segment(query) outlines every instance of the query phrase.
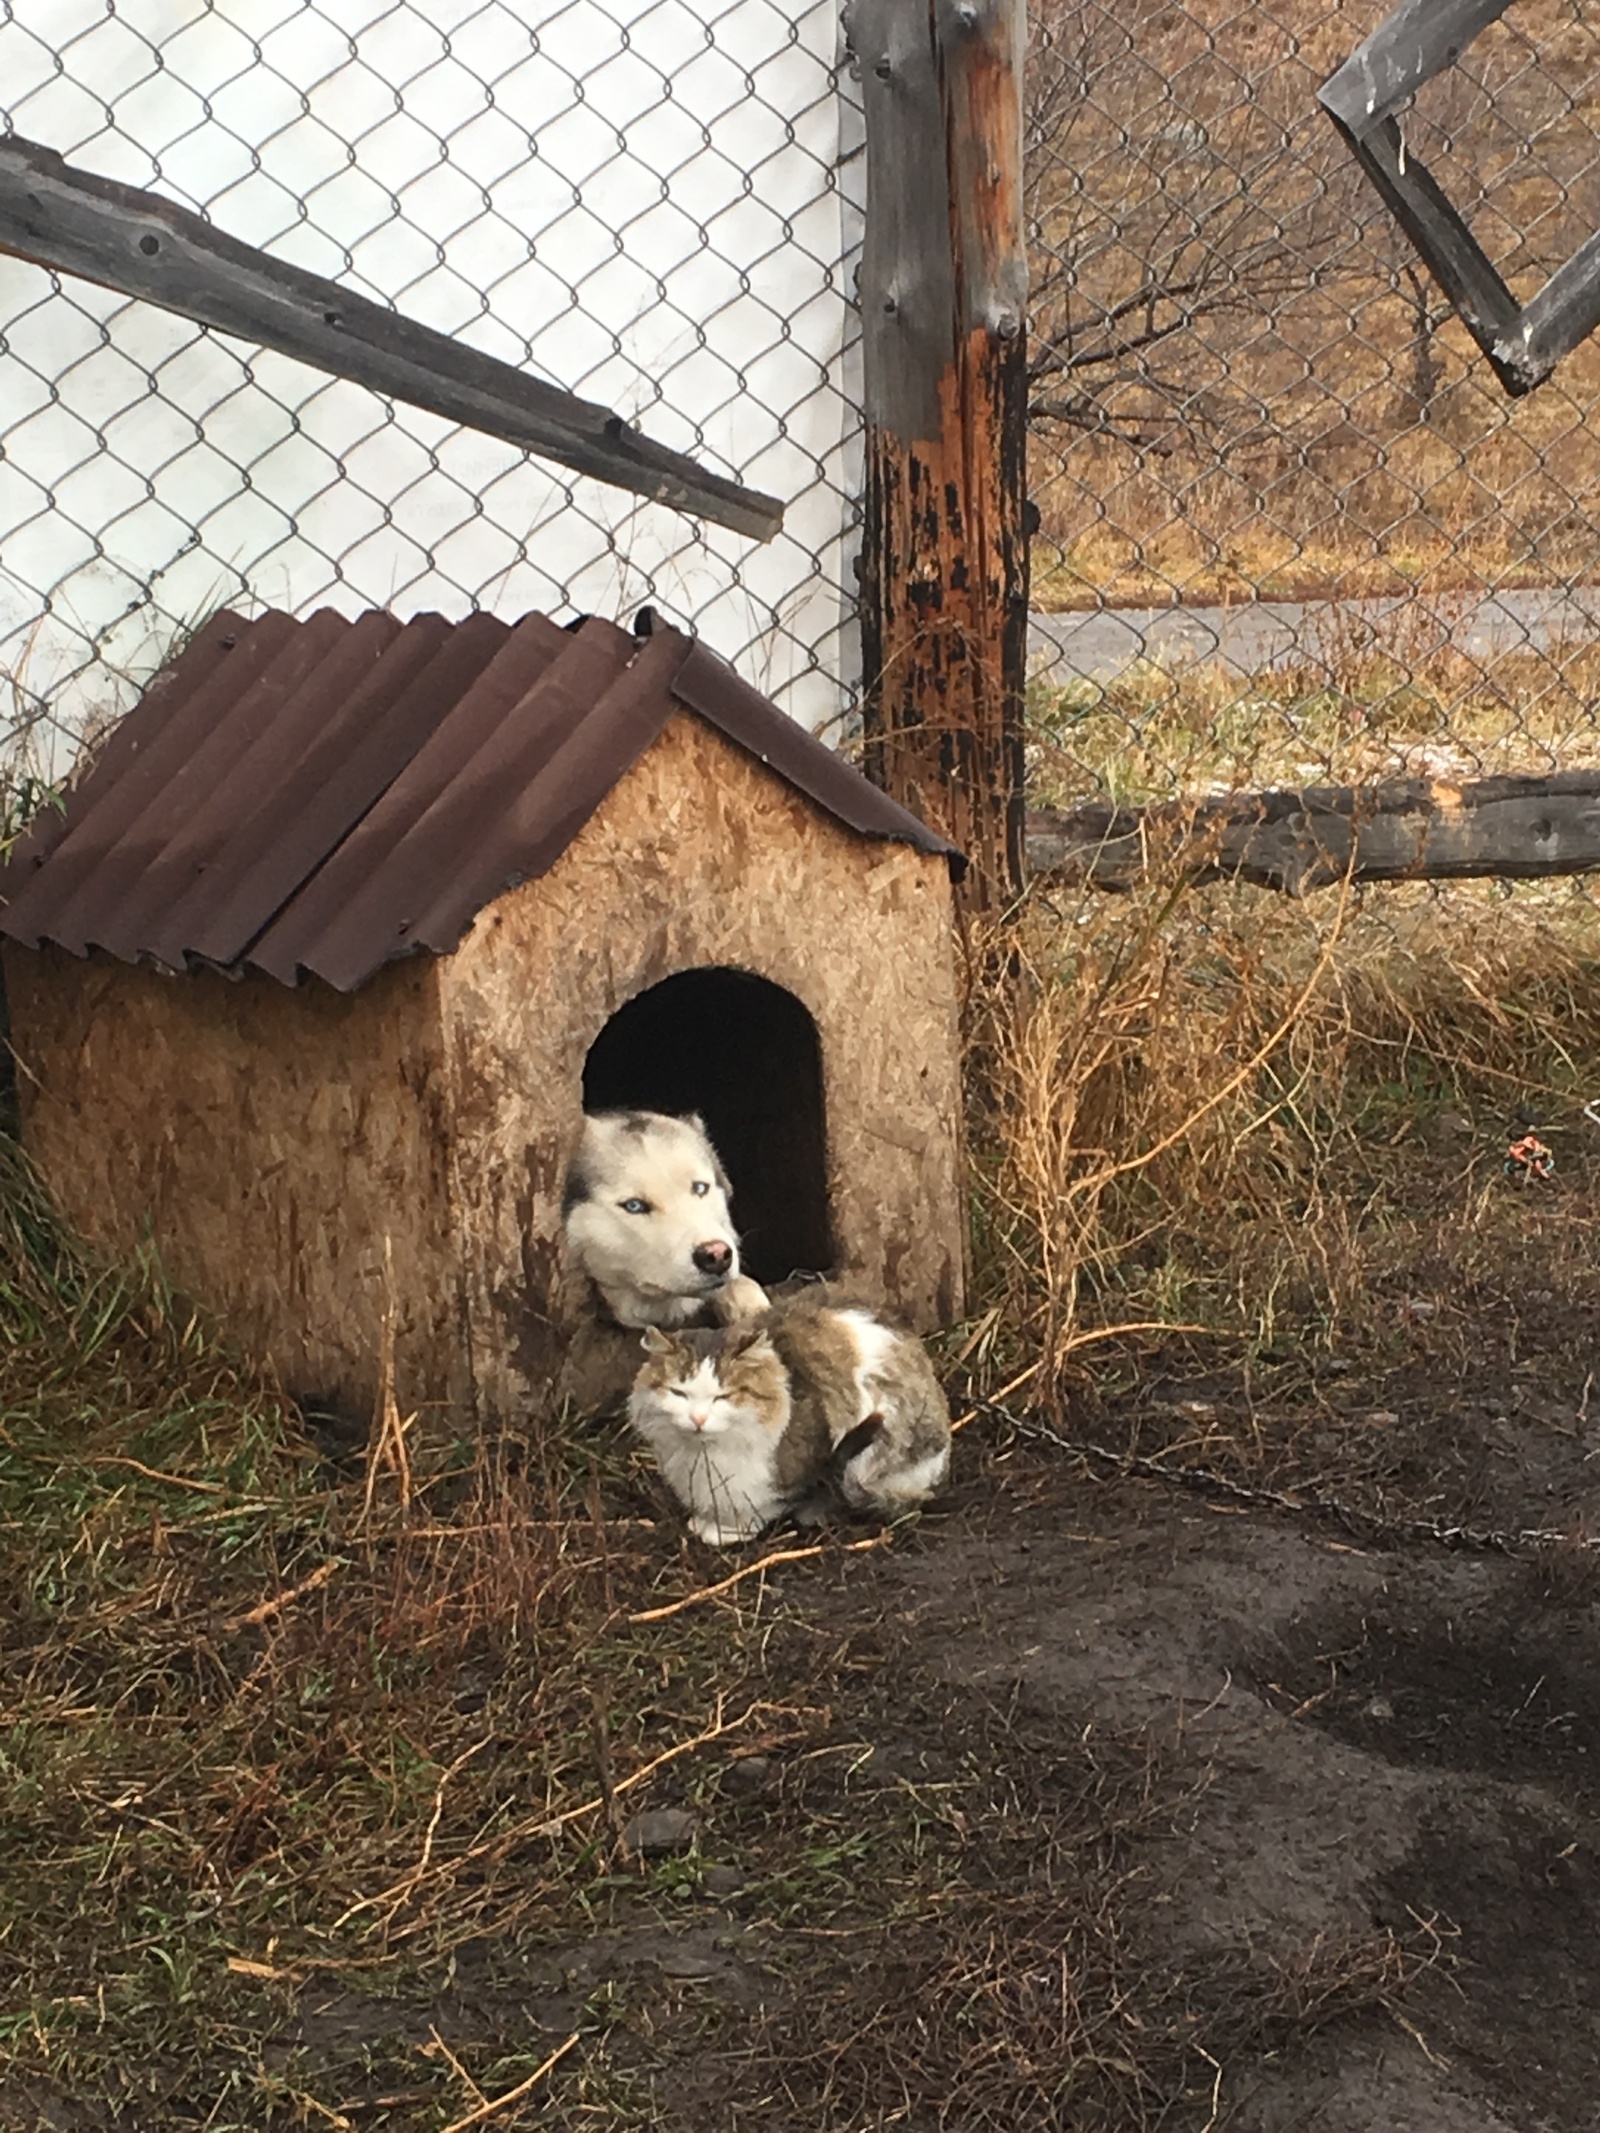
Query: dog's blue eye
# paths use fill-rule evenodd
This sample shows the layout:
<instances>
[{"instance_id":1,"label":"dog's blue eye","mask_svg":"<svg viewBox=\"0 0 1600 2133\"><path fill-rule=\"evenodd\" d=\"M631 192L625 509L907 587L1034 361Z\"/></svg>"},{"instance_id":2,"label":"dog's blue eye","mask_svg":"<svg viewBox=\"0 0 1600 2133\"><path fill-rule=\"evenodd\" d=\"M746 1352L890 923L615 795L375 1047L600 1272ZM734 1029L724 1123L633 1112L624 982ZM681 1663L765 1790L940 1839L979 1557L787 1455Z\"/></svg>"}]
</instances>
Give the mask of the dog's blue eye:
<instances>
[{"instance_id":1,"label":"dog's blue eye","mask_svg":"<svg viewBox=\"0 0 1600 2133\"><path fill-rule=\"evenodd\" d=\"M691 1190L694 1196L705 1196L710 1190L709 1184L704 1181L696 1181L691 1185Z\"/></svg>"},{"instance_id":2,"label":"dog's blue eye","mask_svg":"<svg viewBox=\"0 0 1600 2133\"><path fill-rule=\"evenodd\" d=\"M650 1203L645 1199L638 1197L632 1197L620 1203L622 1210L633 1215L644 1215L650 1213Z\"/></svg>"}]
</instances>

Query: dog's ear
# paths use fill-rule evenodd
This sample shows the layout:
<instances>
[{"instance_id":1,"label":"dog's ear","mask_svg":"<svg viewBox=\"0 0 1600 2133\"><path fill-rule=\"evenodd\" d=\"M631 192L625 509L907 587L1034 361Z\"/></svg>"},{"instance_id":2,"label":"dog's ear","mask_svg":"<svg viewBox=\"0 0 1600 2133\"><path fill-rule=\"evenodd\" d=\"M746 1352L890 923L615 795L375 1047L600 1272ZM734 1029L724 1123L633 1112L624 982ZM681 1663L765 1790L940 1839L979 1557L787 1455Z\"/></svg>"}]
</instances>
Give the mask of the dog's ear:
<instances>
[{"instance_id":1,"label":"dog's ear","mask_svg":"<svg viewBox=\"0 0 1600 2133\"><path fill-rule=\"evenodd\" d=\"M651 1326L643 1330L641 1345L644 1352L650 1355L659 1355L667 1353L672 1345L659 1328Z\"/></svg>"},{"instance_id":2,"label":"dog's ear","mask_svg":"<svg viewBox=\"0 0 1600 2133\"><path fill-rule=\"evenodd\" d=\"M709 1138L703 1117L697 1110L684 1114L678 1114L680 1121L702 1136Z\"/></svg>"}]
</instances>

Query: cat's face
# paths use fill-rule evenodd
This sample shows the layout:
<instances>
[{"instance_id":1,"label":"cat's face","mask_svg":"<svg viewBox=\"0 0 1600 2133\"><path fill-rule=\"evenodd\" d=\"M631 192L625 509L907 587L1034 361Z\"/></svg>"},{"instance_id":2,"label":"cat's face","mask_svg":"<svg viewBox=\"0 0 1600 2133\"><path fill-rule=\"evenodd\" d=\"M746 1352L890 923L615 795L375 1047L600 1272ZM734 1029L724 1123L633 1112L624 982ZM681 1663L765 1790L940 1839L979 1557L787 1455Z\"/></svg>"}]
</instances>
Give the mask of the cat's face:
<instances>
[{"instance_id":1,"label":"cat's face","mask_svg":"<svg viewBox=\"0 0 1600 2133\"><path fill-rule=\"evenodd\" d=\"M746 1330L665 1334L653 1329L644 1336L646 1359L635 1382L635 1404L648 1403L651 1414L692 1438L712 1438L751 1421L778 1429L788 1417L787 1382L781 1361L766 1334Z\"/></svg>"}]
</instances>

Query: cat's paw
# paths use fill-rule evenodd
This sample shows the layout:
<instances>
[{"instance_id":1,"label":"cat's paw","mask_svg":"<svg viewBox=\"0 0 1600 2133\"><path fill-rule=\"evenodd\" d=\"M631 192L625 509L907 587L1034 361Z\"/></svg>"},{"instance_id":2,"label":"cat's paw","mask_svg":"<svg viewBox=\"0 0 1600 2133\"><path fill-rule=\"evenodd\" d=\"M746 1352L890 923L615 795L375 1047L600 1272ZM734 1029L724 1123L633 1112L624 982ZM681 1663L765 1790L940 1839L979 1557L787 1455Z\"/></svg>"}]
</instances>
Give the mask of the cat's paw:
<instances>
[{"instance_id":1,"label":"cat's paw","mask_svg":"<svg viewBox=\"0 0 1600 2133\"><path fill-rule=\"evenodd\" d=\"M753 1538L762 1530L761 1525L724 1522L710 1516L692 1516L689 1521L689 1528L695 1537L712 1546L719 1547L732 1546Z\"/></svg>"}]
</instances>

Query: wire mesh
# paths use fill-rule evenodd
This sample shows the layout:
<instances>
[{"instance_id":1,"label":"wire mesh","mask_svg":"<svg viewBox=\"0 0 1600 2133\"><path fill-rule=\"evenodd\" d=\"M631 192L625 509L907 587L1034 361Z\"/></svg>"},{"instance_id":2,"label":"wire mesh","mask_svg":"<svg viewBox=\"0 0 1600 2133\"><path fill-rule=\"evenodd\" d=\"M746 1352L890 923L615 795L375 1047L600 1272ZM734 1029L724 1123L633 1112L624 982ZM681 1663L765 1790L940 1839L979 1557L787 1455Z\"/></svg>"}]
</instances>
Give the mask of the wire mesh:
<instances>
[{"instance_id":1,"label":"wire mesh","mask_svg":"<svg viewBox=\"0 0 1600 2133\"><path fill-rule=\"evenodd\" d=\"M89 169L163 191L234 233L631 416L652 435L788 500L784 535L762 549L154 310L0 256L0 728L14 776L49 777L201 616L223 603L625 615L646 600L698 631L812 726L848 710L859 673L853 554L860 455L859 358L853 307L861 124L828 0L117 0L0 0L8 124ZM1525 402L1507 401L1316 105L1315 90L1384 13L1382 2L1032 0L1025 173L1032 254L1033 792L1039 800L1172 798L1245 787L1577 767L1595 761L1599 352L1588 344ZM1600 29L1576 0L1524 0L1419 95L1406 131L1518 294L1534 289L1600 225Z\"/></svg>"},{"instance_id":2,"label":"wire mesh","mask_svg":"<svg viewBox=\"0 0 1600 2133\"><path fill-rule=\"evenodd\" d=\"M57 775L82 736L118 711L187 629L221 605L470 611L628 614L646 600L699 632L809 725L825 724L849 700L852 581L845 565L859 447L850 292L852 105L839 95L835 9L783 0L172 0L8 0L0 9L0 69L10 130L56 149L81 168L161 191L237 236L622 413L653 437L787 501L785 532L762 548L164 313L0 256L0 653L14 778Z\"/></svg>"},{"instance_id":3,"label":"wire mesh","mask_svg":"<svg viewBox=\"0 0 1600 2133\"><path fill-rule=\"evenodd\" d=\"M1316 104L1315 90L1388 10L1379 0L1102 5L1099 0L1034 0L1025 150L1035 306L1032 395L1035 789L1041 801L1169 799L1232 789L1584 768L1596 762L1600 535L1600 350L1586 344L1528 399L1508 400ZM1525 0L1418 94L1404 131L1521 300L1600 227L1600 25L1572 0Z\"/></svg>"}]
</instances>

